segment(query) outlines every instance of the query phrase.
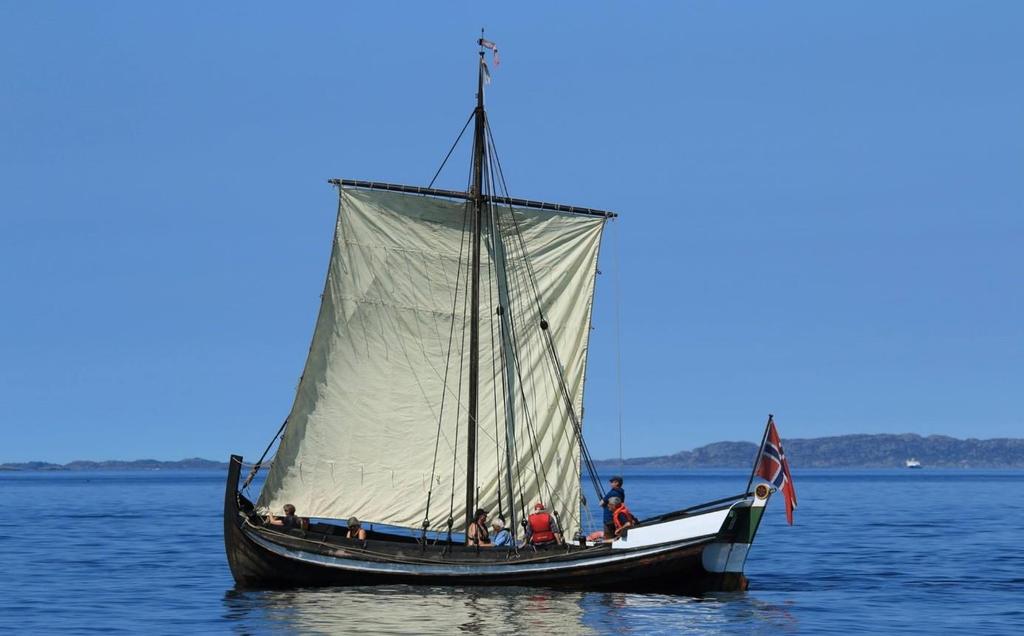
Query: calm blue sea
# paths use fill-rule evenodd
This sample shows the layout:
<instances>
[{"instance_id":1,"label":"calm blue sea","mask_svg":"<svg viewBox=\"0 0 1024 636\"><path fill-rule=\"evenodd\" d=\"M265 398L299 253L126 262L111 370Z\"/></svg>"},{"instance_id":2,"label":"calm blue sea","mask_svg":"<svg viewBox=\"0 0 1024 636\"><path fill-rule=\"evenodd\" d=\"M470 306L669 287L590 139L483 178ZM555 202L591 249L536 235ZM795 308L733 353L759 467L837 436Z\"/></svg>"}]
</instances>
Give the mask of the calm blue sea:
<instances>
[{"instance_id":1,"label":"calm blue sea","mask_svg":"<svg viewBox=\"0 0 1024 636\"><path fill-rule=\"evenodd\" d=\"M569 634L602 633L878 633L1017 633L1024 628L1023 472L925 470L916 471L799 471L794 474L800 502L795 527L786 526L781 498L772 501L747 565L750 591L697 598L637 594L566 592L526 588L450 589L411 587L235 591L225 560L221 532L222 473L200 471L37 473L0 473L0 561L0 612L5 628L18 632L197 633L504 633ZM633 511L643 516L741 492L747 479L744 471L626 472L626 490Z\"/></svg>"}]
</instances>

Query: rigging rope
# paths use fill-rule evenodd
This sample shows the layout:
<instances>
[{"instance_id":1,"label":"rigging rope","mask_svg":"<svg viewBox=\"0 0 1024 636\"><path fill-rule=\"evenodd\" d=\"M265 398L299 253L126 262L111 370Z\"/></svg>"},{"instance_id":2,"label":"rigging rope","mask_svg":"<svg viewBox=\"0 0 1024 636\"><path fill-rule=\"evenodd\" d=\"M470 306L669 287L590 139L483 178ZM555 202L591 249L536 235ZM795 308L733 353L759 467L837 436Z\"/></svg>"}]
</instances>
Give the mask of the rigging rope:
<instances>
[{"instance_id":1,"label":"rigging rope","mask_svg":"<svg viewBox=\"0 0 1024 636\"><path fill-rule=\"evenodd\" d=\"M522 477L522 471L515 429L511 435L507 435L507 444L511 443L511 448L506 451L507 458L514 458L515 466L514 472L519 489L519 499L521 514L521 519L525 522L527 515L527 511L525 499L525 489ZM503 406L508 407L508 399L512 399L512 408L514 408L514 397L509 396L508 385L509 380L506 376L508 368L508 360L506 356L506 350L503 345L500 349ZM501 328L504 339L510 339L512 334L505 334L505 323L501 321ZM513 467L510 460L506 469L509 475L513 474ZM510 492L510 505L514 504L514 494ZM509 314L511 319L511 308L504 308ZM493 222L493 203L490 207ZM506 428L510 424L506 418ZM516 529L512 527L511 531L515 533Z\"/></svg>"},{"instance_id":2,"label":"rigging rope","mask_svg":"<svg viewBox=\"0 0 1024 636\"><path fill-rule=\"evenodd\" d=\"M582 477L582 468L575 454L570 453L570 458L573 468L574 477L578 482ZM565 427L560 427L563 438L567 443L567 447L571 447L572 442L576 437L575 433L570 431ZM535 355L532 351L532 340L526 339L526 352L527 359L536 359ZM564 409L560 401L556 403L559 410L559 415L563 421L570 415ZM536 374L531 373L530 376L532 395L537 396L536 383ZM518 285L521 291L523 285L521 275L517 268L513 273L516 277L513 282ZM550 365L547 369L547 378L555 380L555 385L560 379L560 375L552 372ZM520 242L520 260L528 263L528 256L525 252L525 244ZM579 523L582 522L577 509L570 507L570 514L575 521ZM495 156L493 161L497 162L497 157ZM534 410L536 410L536 404L534 403ZM546 475L545 477L545 484L547 484ZM532 331L529 333L538 333ZM585 497L583 503L585 506ZM557 503L552 500L551 503ZM561 502L564 504L568 502Z\"/></svg>"},{"instance_id":3,"label":"rigging rope","mask_svg":"<svg viewBox=\"0 0 1024 636\"><path fill-rule=\"evenodd\" d=\"M528 404L523 377L523 372L519 352L520 346L515 346L512 352L513 365L516 371L520 393L524 406L523 411L530 448L530 458L534 473L535 482L538 494L547 501L552 502L552 490L541 470L538 469L538 458L541 452L540 445L530 408L526 408ZM509 312L509 319L513 342L521 342L515 317L518 312L511 306ZM519 279L521 275L516 268L510 268L516 276L510 283L517 289L521 289ZM513 297L520 295L517 291L517 294L510 294L510 305L514 303ZM531 392L536 395L535 384L531 384ZM530 378L532 383L534 379L531 374ZM542 457L539 461L543 466ZM547 494L543 493L546 486Z\"/></svg>"},{"instance_id":4,"label":"rigging rope","mask_svg":"<svg viewBox=\"0 0 1024 636\"><path fill-rule=\"evenodd\" d=\"M492 390L494 413L494 435L497 475L499 518L504 522L504 504L502 494L502 479L500 449L500 439L498 429L498 413L497 390ZM495 340L493 312L489 312L490 320L491 350L492 382L497 386L496 379L498 375L495 365L497 360L494 354ZM488 260L488 292L490 307L494 308L493 292L494 288L491 283L497 284L496 274L493 270L493 258Z\"/></svg>"},{"instance_id":5,"label":"rigging rope","mask_svg":"<svg viewBox=\"0 0 1024 636\"><path fill-rule=\"evenodd\" d=\"M513 357L512 361L516 368L519 379L519 391L524 391L524 384L522 380L520 365L517 331L515 327L515 316L517 312L510 305L509 310L509 321L512 332L512 351ZM516 286L517 291L522 289L518 286L520 273L517 267L508 267L508 259L506 259L506 282L512 286ZM535 454L540 455L540 450L536 434L531 432L532 437L535 439L535 443L531 447ZM530 375L531 388L530 392L536 396L537 394L537 387L534 381L534 376ZM487 169L487 178L494 189L493 172ZM521 294L517 292L517 294L509 294L509 304L516 302L514 299ZM488 146L488 162L493 159L492 152ZM527 418L527 424L529 424L529 409L523 410ZM526 396L524 392L522 393L524 407L526 403ZM544 498L544 494L539 485L538 493ZM513 275L514 279L509 281L509 276L510 270ZM545 478L545 486L548 482ZM551 490L549 485L549 495Z\"/></svg>"},{"instance_id":6,"label":"rigging rope","mask_svg":"<svg viewBox=\"0 0 1024 636\"><path fill-rule=\"evenodd\" d=\"M454 509L455 487L457 471L458 441L460 427L456 425L455 447L453 448L452 459L452 479L450 505L449 516L447 521L449 541L450 543L452 529L454 521ZM469 293L464 294L462 332L460 350L458 401L461 404L463 370L465 359L466 331L466 310L469 300ZM467 259L467 270L471 268L471 263ZM470 203L467 203L467 217L469 213ZM474 459L467 457L467 465ZM467 514L472 514L472 511L467 511ZM467 274L467 287L469 278Z\"/></svg>"},{"instance_id":7,"label":"rigging rope","mask_svg":"<svg viewBox=\"0 0 1024 636\"><path fill-rule=\"evenodd\" d=\"M503 335L510 345L509 351L512 356L512 363L520 380L519 389L523 399L524 413L527 419L527 428L531 434L530 455L538 495L543 499L551 500L550 496L545 497L543 487L547 485L549 496L552 490L537 466L537 457L539 449L530 419L524 387L518 367L518 348L516 344L515 328L513 320L514 312L511 305L513 301L510 284L508 263L506 258L502 263L505 273L505 280L508 294L506 300L510 306L502 309L507 312L510 334ZM514 447L517 480L519 484L521 519L525 525L528 514L524 487L522 481L522 468L519 462L518 447ZM508 369L505 346L501 346L503 403L507 406L509 397L508 383L505 377ZM495 192L493 173L491 166L491 151L488 146L487 161L484 165L485 176L484 186L489 188L491 193ZM493 224L492 241L501 241L493 202L488 202L489 221ZM494 244L491 249L493 258L497 258L500 245ZM501 329L504 334L505 323L501 322ZM515 431L510 438L515 441ZM512 470L512 466L508 465L507 470ZM506 418L506 427L510 424Z\"/></svg>"},{"instance_id":8,"label":"rigging rope","mask_svg":"<svg viewBox=\"0 0 1024 636\"><path fill-rule=\"evenodd\" d=\"M548 479L548 475L544 474L544 484L548 490L548 496L544 495L543 490L539 490L539 495L552 505L568 506L568 513L572 520L582 525L582 520L578 505L573 505L578 502L555 501L555 493ZM527 337L535 331L529 330L522 346L516 347L516 354L515 365L519 365L519 349L523 349L527 359L535 359L539 358L532 348L533 340ZM506 259L506 272L512 271L512 278L508 282L517 288L517 296L522 297L523 293L522 273L519 267L508 267L508 259ZM542 455L536 427L532 426L532 420L527 420L529 434L532 441L531 447L538 456ZM576 455L570 452L568 459L571 463L573 477L578 483L581 477L581 465ZM571 448L571 443L575 436L564 427L558 427L566 444L566 448ZM537 374L529 373L531 395L537 396ZM523 244L520 244L520 252L517 258L524 262L528 262L528 256L523 250ZM491 150L488 158L490 162L497 163L497 157ZM493 210L497 219L501 209L492 204ZM559 415L563 418L567 415L559 406ZM514 316L517 312L510 308L509 315ZM498 189L492 182L493 193ZM552 376L550 366L548 372L548 378ZM558 516L558 510L553 508L553 512ZM524 511L522 516L526 517L528 511ZM525 413L528 419L529 415L528 408ZM536 401L533 409L537 411ZM510 294L509 303L513 302ZM516 246L512 245L513 253ZM497 239L501 242L501 236ZM492 179L495 175L493 170ZM541 463L544 464L542 456Z\"/></svg>"},{"instance_id":9,"label":"rigging rope","mask_svg":"<svg viewBox=\"0 0 1024 636\"><path fill-rule=\"evenodd\" d=\"M455 293L453 294L452 317L447 350L442 395L433 455L431 476L426 505L426 509L423 524L423 535L424 539L429 525L429 515L436 468L436 463L441 432L446 394L446 390L452 350L452 343L455 326L455 312L457 305L459 285L462 269L461 265L464 251L466 235L466 227L469 217L467 208L463 222L463 234L461 242L458 262L460 266L456 271Z\"/></svg>"},{"instance_id":10,"label":"rigging rope","mask_svg":"<svg viewBox=\"0 0 1024 636\"><path fill-rule=\"evenodd\" d=\"M617 225L613 234L613 266L614 272L613 277L615 316L615 323L616 379L618 434L618 467L621 474L623 465L623 407L622 390L620 320L621 297L620 292L620 277L619 241L618 237L619 229Z\"/></svg>"},{"instance_id":11,"label":"rigging rope","mask_svg":"<svg viewBox=\"0 0 1024 636\"><path fill-rule=\"evenodd\" d=\"M564 370L558 357L551 334L549 330L550 326L544 318L543 310L540 304L540 292L532 266L528 257L521 229L515 215L513 206L508 204L509 216L513 222L514 232L520 244L529 282L532 284L536 306L541 328L545 333L549 349L552 354L552 361L555 365L560 386L570 413L572 423L579 442L581 454L585 462L598 498L602 496L599 479L591 457L582 434L582 429L576 414L572 399L564 380ZM508 191L500 161L497 157L496 148L489 123L485 118L485 129L493 151L498 172L506 197L508 196Z\"/></svg>"},{"instance_id":12,"label":"rigging rope","mask_svg":"<svg viewBox=\"0 0 1024 636\"><path fill-rule=\"evenodd\" d=\"M570 454L574 476L580 477L580 464L584 464L600 498L601 493L592 459L582 435L582 429L551 331L543 312L540 290L520 226L511 203L506 205L515 239L506 244L500 231L503 205L488 201L488 218L492 226L491 241L501 243L492 247L492 259L488 264L487 282L489 302L494 309L494 293L498 275L493 266L493 259L502 256L508 305L490 312L492 378L495 390L501 377L503 413L507 429L510 425L507 410L515 407L514 391L522 401L525 439L529 446L527 453L534 475L536 491L543 500L555 505L567 504L554 500L554 491L543 468L545 464L535 417L539 415L536 362L548 358L551 363L542 384L550 383L552 374L559 397L553 404L544 403L545 408L556 407L558 418L570 420L579 450L579 460L574 452ZM443 382L444 387L438 421L422 538L426 541L441 436L443 432L443 417L451 371L458 295L463 292L462 333L460 339L457 404L462 405L469 295L470 261L465 255L468 226L472 212L468 201L464 217ZM500 189L508 197L508 189L493 139L493 133L485 115L483 125L485 130L483 171L480 188L494 195ZM519 486L519 501L524 523L528 514L518 436L514 430L506 434L506 471L515 476ZM498 482L497 487L499 516L504 518L505 511L502 478L501 440L498 427L499 407L496 389L493 393L495 451ZM456 426L453 450L450 501L447 528L450 542L454 518L454 504L458 470L458 446L460 426ZM475 111L468 119L430 182L431 188L475 117ZM526 315L531 295L540 327L539 333L531 326L526 331L518 318ZM502 345L495 344L495 320L499 322ZM512 379L508 373L514 373L519 385L517 391L508 384ZM478 231L483 239L484 213L481 209ZM480 458L478 453L466 461L478 465ZM565 426L557 428L563 435L570 436ZM497 313L499 309L509 312L504 319ZM501 361L501 370L494 368L499 357ZM516 261L516 267L510 267L510 260ZM478 488L474 499L480 500Z\"/></svg>"},{"instance_id":13,"label":"rigging rope","mask_svg":"<svg viewBox=\"0 0 1024 636\"><path fill-rule=\"evenodd\" d=\"M242 490L246 489L256 476L261 467L264 460L276 441L280 438L289 420L286 418L275 435L273 437L261 456L257 462L253 464L252 469L246 478L241 488Z\"/></svg>"},{"instance_id":14,"label":"rigging rope","mask_svg":"<svg viewBox=\"0 0 1024 636\"><path fill-rule=\"evenodd\" d=\"M466 130L469 124L473 119L475 115L475 109L470 115L466 123L453 144L449 150L441 164L435 173L428 186L428 189L432 188L436 180L445 166L453 151L454 151Z\"/></svg>"}]
</instances>

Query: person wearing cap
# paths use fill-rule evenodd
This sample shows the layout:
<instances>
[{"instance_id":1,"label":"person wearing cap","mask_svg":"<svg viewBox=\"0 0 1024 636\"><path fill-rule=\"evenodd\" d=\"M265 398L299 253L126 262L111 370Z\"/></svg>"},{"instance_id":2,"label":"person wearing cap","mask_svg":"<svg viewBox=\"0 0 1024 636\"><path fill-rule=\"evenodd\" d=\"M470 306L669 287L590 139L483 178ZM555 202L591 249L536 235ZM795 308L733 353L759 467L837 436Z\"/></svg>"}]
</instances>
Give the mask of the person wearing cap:
<instances>
[{"instance_id":1,"label":"person wearing cap","mask_svg":"<svg viewBox=\"0 0 1024 636\"><path fill-rule=\"evenodd\" d=\"M619 475L614 475L609 480L611 487L599 504L605 509L603 514L604 532L605 539L611 539L615 537L615 527L613 517L613 509L609 504L610 499L615 497L625 502L625 493L623 487L623 478Z\"/></svg>"},{"instance_id":2,"label":"person wearing cap","mask_svg":"<svg viewBox=\"0 0 1024 636\"><path fill-rule=\"evenodd\" d=\"M466 531L466 545L474 545L482 547L490 547L491 543L487 527L487 512L481 508L476 510L473 519Z\"/></svg>"},{"instance_id":3,"label":"person wearing cap","mask_svg":"<svg viewBox=\"0 0 1024 636\"><path fill-rule=\"evenodd\" d=\"M535 546L542 546L556 544L560 546L563 542L563 538L555 517L546 510L543 503L539 502L534 505L534 512L529 515L526 527L526 541Z\"/></svg>"},{"instance_id":4,"label":"person wearing cap","mask_svg":"<svg viewBox=\"0 0 1024 636\"><path fill-rule=\"evenodd\" d=\"M362 528L361 523L357 517L353 516L347 520L347 524L348 528L346 538L352 539L356 539L361 541L365 541L367 537L367 533L365 529Z\"/></svg>"},{"instance_id":5,"label":"person wearing cap","mask_svg":"<svg viewBox=\"0 0 1024 636\"><path fill-rule=\"evenodd\" d=\"M516 547L516 542L510 531L506 528L503 520L499 517L494 519L491 525L494 532L494 536L492 546L499 547L512 548Z\"/></svg>"}]
</instances>

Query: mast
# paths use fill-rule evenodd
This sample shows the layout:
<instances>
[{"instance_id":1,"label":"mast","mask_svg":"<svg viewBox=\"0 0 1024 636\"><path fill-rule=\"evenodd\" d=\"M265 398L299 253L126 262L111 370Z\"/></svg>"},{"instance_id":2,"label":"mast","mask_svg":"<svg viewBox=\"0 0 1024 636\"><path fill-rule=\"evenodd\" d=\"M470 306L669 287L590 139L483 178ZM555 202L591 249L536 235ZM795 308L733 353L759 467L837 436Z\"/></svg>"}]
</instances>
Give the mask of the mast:
<instances>
[{"instance_id":1,"label":"mast","mask_svg":"<svg viewBox=\"0 0 1024 636\"><path fill-rule=\"evenodd\" d=\"M473 520L476 500L476 438L478 417L479 385L479 334L482 213L484 200L483 187L483 164L485 153L484 107L483 102L484 70L484 50L481 32L478 71L478 84L472 165L472 182L470 190L472 211L471 318L470 335L468 429L467 434L466 522L467 529Z\"/></svg>"}]
</instances>

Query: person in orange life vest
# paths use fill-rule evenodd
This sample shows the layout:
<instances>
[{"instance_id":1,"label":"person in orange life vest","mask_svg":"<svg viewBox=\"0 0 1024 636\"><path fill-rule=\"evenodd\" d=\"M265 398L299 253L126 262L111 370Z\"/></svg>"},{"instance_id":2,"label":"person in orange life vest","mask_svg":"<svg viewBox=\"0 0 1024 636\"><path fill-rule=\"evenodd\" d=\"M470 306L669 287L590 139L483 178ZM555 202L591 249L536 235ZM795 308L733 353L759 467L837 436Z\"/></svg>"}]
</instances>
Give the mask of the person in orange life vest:
<instances>
[{"instance_id":1,"label":"person in orange life vest","mask_svg":"<svg viewBox=\"0 0 1024 636\"><path fill-rule=\"evenodd\" d=\"M614 531L615 529L613 521L612 509L608 502L610 498L617 497L625 502L625 493L623 487L623 479L619 474L611 477L609 481L611 487L599 503L604 510L603 514L604 534L604 539L611 539L615 536Z\"/></svg>"},{"instance_id":2,"label":"person in orange life vest","mask_svg":"<svg viewBox=\"0 0 1024 636\"><path fill-rule=\"evenodd\" d=\"M467 529L466 536L466 544L486 547L490 547L491 543L487 527L487 512L481 508L476 510L473 520Z\"/></svg>"},{"instance_id":3,"label":"person in orange life vest","mask_svg":"<svg viewBox=\"0 0 1024 636\"><path fill-rule=\"evenodd\" d=\"M612 510L614 527L615 527L614 535L616 539L622 537L629 528L635 527L636 523L636 519L622 501L617 497L611 497L608 501L609 508Z\"/></svg>"},{"instance_id":4,"label":"person in orange life vest","mask_svg":"<svg viewBox=\"0 0 1024 636\"><path fill-rule=\"evenodd\" d=\"M529 515L526 530L527 542L535 546L555 544L562 545L563 539L560 529L554 516L545 510L543 503L538 502L534 507L534 512Z\"/></svg>"}]
</instances>

